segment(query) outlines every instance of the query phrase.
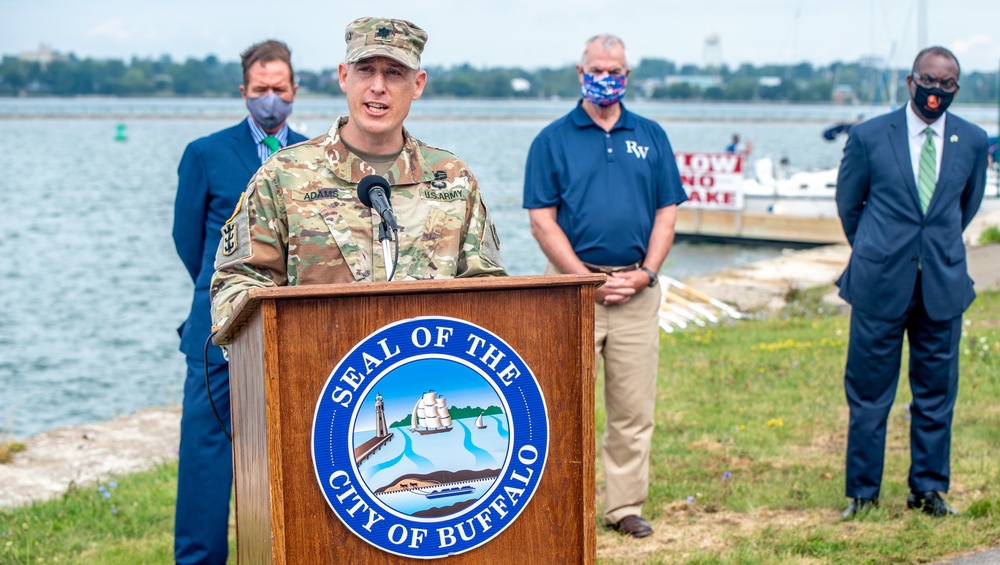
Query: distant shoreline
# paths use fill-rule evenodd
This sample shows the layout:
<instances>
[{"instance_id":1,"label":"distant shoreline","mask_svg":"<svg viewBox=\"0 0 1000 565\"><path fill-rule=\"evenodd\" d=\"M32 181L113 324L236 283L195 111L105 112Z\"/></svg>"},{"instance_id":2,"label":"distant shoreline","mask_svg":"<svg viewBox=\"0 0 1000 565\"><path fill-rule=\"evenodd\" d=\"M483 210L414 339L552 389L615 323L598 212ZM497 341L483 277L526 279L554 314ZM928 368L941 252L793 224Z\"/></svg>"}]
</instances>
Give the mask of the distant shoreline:
<instances>
[{"instance_id":1,"label":"distant shoreline","mask_svg":"<svg viewBox=\"0 0 1000 565\"><path fill-rule=\"evenodd\" d=\"M237 120L245 118L246 111L239 97L169 97L47 96L43 97L0 97L0 121L47 120L137 120L190 121ZM808 124L829 125L881 114L893 110L889 105L812 103L757 101L701 101L636 98L627 101L628 107L643 116L661 123ZM463 98L434 97L422 99L413 106L407 120L417 122L519 122L548 123L566 114L578 101L574 98ZM291 122L314 121L332 122L346 111L346 100L341 97L304 95L297 98ZM999 113L994 104L955 104L954 112L988 129L997 127Z\"/></svg>"},{"instance_id":2,"label":"distant shoreline","mask_svg":"<svg viewBox=\"0 0 1000 565\"><path fill-rule=\"evenodd\" d=\"M121 114L117 113L99 114L21 114L9 115L0 113L0 120L102 120L238 120L244 118L246 114L229 113L225 114L172 115L151 113L147 114ZM688 122L703 123L707 122L720 123L802 123L829 124L832 120L817 118L803 118L799 117L783 119L771 117L752 118L692 116L686 117L649 115L643 115L653 121L679 123ZM527 121L548 123L560 117L556 114L549 116L512 116L454 115L450 116L434 115L410 115L406 121L437 121L460 122L469 121L492 122ZM293 121L297 122L319 120L327 120L332 123L340 114L296 114Z\"/></svg>"},{"instance_id":3,"label":"distant shoreline","mask_svg":"<svg viewBox=\"0 0 1000 565\"><path fill-rule=\"evenodd\" d=\"M888 106L884 103L837 104L830 102L792 101L788 100L726 100L680 99L638 97L626 97L624 104L655 104L725 106L753 106L776 107L784 106L805 107L823 107L853 109L867 109L873 107ZM0 103L13 100L26 101L77 101L81 102L96 101L228 101L241 104L241 98L237 96L126 96L100 95L36 95L22 96L0 95ZM494 98L441 96L421 96L421 102L447 102L452 101L494 103L575 103L579 97L500 97ZM335 96L322 93L300 93L296 97L296 101L339 101L346 104L346 98L341 95ZM956 101L953 107L997 110L997 105L992 102L986 103L965 103Z\"/></svg>"},{"instance_id":4,"label":"distant shoreline","mask_svg":"<svg viewBox=\"0 0 1000 565\"><path fill-rule=\"evenodd\" d=\"M105 120L126 121L130 120L193 121L229 120L236 121L246 117L246 113L182 114L148 113L51 113L25 114L7 114L0 112L0 121L43 120ZM693 115L689 116L661 115L644 113L643 116L656 122L671 123L784 123L830 125L834 120L821 117L790 116L785 118L771 116L753 117L715 116ZM407 117L407 121L422 122L428 121L447 122L533 122L548 123L562 116L566 112L558 114L532 116L504 115L485 115L463 114L459 115L413 114ZM307 121L327 121L332 124L341 114L337 113L296 113L292 121L296 123ZM983 126L996 126L1000 120L977 120L973 122Z\"/></svg>"}]
</instances>

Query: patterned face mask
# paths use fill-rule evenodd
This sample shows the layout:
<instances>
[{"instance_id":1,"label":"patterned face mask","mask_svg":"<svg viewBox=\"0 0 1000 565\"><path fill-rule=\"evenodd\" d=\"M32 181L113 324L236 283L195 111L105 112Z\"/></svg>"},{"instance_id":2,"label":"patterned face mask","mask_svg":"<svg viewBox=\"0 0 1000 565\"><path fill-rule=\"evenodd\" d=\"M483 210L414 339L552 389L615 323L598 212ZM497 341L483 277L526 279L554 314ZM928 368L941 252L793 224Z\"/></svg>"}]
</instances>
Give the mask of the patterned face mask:
<instances>
[{"instance_id":1,"label":"patterned face mask","mask_svg":"<svg viewBox=\"0 0 1000 565\"><path fill-rule=\"evenodd\" d=\"M612 75L606 76L600 79L596 79L593 75L584 73L581 88L581 94L586 100L599 107L609 107L619 102L623 97L625 93L625 75Z\"/></svg>"}]
</instances>

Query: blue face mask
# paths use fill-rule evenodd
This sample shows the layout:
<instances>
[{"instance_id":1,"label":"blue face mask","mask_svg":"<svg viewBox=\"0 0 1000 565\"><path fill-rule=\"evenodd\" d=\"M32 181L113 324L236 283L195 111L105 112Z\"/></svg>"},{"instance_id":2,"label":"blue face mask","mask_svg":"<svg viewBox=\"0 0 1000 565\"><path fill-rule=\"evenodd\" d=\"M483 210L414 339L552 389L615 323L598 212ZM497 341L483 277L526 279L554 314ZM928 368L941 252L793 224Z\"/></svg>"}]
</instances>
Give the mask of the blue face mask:
<instances>
[{"instance_id":1,"label":"blue face mask","mask_svg":"<svg viewBox=\"0 0 1000 565\"><path fill-rule=\"evenodd\" d=\"M275 93L272 92L262 96L254 98L247 96L247 107L255 122L265 130L273 130L283 123L291 114L293 104L283 99Z\"/></svg>"},{"instance_id":2,"label":"blue face mask","mask_svg":"<svg viewBox=\"0 0 1000 565\"><path fill-rule=\"evenodd\" d=\"M617 103L623 98L625 91L625 75L612 75L606 76L600 79L596 79L593 75L584 73L581 88L581 93L584 99L599 107L608 107Z\"/></svg>"}]
</instances>

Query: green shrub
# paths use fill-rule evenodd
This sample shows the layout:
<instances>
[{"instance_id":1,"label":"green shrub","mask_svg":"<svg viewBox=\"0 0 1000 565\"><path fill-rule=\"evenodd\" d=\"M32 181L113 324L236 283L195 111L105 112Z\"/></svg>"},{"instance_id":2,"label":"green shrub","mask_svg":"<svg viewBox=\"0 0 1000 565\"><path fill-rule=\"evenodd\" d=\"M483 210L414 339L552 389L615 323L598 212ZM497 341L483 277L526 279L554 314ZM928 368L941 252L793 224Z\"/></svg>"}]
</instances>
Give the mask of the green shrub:
<instances>
[{"instance_id":1,"label":"green shrub","mask_svg":"<svg viewBox=\"0 0 1000 565\"><path fill-rule=\"evenodd\" d=\"M988 226L981 234L979 238L979 244L984 245L995 244L1000 243L1000 227L996 226Z\"/></svg>"},{"instance_id":2,"label":"green shrub","mask_svg":"<svg viewBox=\"0 0 1000 565\"><path fill-rule=\"evenodd\" d=\"M26 445L17 441L11 440L9 441L4 441L0 442L0 464L8 463L12 460L12 456L16 453L26 450Z\"/></svg>"}]
</instances>

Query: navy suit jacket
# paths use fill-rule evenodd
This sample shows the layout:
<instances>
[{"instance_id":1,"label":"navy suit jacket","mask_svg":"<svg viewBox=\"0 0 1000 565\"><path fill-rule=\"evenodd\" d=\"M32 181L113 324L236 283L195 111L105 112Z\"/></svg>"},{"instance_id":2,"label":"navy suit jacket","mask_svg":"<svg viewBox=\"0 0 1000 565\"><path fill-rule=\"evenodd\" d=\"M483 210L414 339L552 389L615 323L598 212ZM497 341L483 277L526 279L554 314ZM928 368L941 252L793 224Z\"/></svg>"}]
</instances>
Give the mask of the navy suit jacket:
<instances>
[{"instance_id":1,"label":"navy suit jacket","mask_svg":"<svg viewBox=\"0 0 1000 565\"><path fill-rule=\"evenodd\" d=\"M181 339L180 350L188 356L202 360L205 342L211 331L210 281L214 273L214 259L221 236L220 229L233 213L240 196L261 164L256 145L252 137L248 123L245 119L237 125L191 142L185 150L178 169L179 180L174 212L173 237L176 249L195 286L193 301L188 319L177 329ZM209 352L209 363L225 363L220 348L213 346ZM306 137L289 130L288 145L305 141Z\"/></svg>"},{"instance_id":2,"label":"navy suit jacket","mask_svg":"<svg viewBox=\"0 0 1000 565\"><path fill-rule=\"evenodd\" d=\"M838 176L836 198L840 218L852 251L849 263L838 283L841 296L856 309L879 318L894 319L902 316L912 296L920 263L923 303L930 320L943 321L961 315L976 297L965 260L966 254L962 233L978 210L984 195L987 158L987 135L982 129L952 114L947 113L938 181L926 214L921 211L911 161L904 108L854 126L850 130Z\"/></svg>"}]
</instances>

